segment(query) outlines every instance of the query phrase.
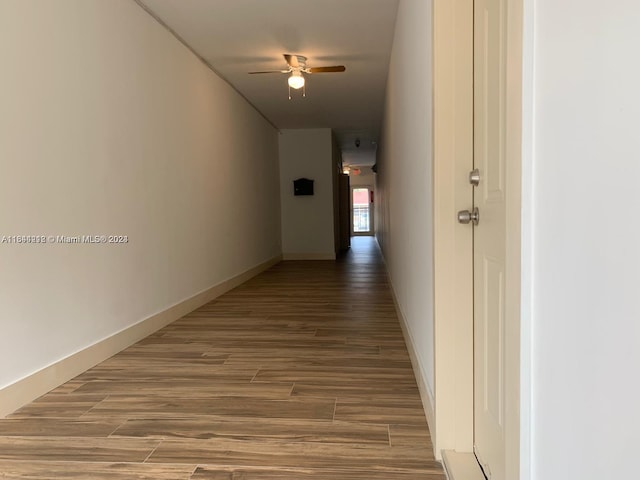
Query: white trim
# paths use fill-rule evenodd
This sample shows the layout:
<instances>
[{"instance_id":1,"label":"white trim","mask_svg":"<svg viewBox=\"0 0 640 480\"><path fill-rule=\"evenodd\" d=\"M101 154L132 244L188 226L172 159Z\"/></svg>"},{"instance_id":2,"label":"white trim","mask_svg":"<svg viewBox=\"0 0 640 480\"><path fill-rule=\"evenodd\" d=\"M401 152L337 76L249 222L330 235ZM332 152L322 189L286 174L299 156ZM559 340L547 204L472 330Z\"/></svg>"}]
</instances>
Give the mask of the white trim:
<instances>
[{"instance_id":1,"label":"white trim","mask_svg":"<svg viewBox=\"0 0 640 480\"><path fill-rule=\"evenodd\" d=\"M520 480L521 444L521 350L522 346L521 327L522 270L521 266L523 258L521 237L523 221L530 212L522 215L523 151L523 60L523 0L507 0L506 74L505 85L506 93L505 113L506 135L505 141L506 169L505 187L507 192L506 218L505 295L504 305L506 322L504 333L505 354L504 387L504 441L505 455L504 478L516 480Z\"/></svg>"},{"instance_id":2,"label":"white trim","mask_svg":"<svg viewBox=\"0 0 640 480\"><path fill-rule=\"evenodd\" d=\"M434 7L434 175L433 187L434 209L434 324L436 429L434 446L438 453L444 449L472 453L473 443L473 259L472 228L457 223L455 213L472 206L472 191L467 179L468 173L473 167L473 0L435 0Z\"/></svg>"},{"instance_id":3,"label":"white trim","mask_svg":"<svg viewBox=\"0 0 640 480\"><path fill-rule=\"evenodd\" d=\"M459 453L471 453L473 444L473 340L472 301L469 296L470 264L467 257L472 248L464 246L469 240L454 219L455 212L471 204L464 197L469 188L466 178L468 142L471 137L467 122L473 118L469 109L473 104L470 80L473 73L469 57L472 50L473 0L436 0L434 14L434 116L434 172L435 376L435 407L436 417L435 450L450 450ZM507 121L507 153L509 163L506 182L510 198L507 208L507 274L509 278L505 307L510 320L507 334L505 387L507 400L505 429L506 457L506 479L518 479L523 449L528 449L530 432L526 426L522 432L520 422L529 420L527 399L520 400L520 392L527 396L527 389L522 386L529 378L521 378L520 350L527 356L529 350L521 344L531 338L528 330L520 332L520 316L528 305L520 305L520 281L524 280L523 288L528 287L520 267L521 261L532 261L522 254L520 230L529 226L522 223L520 197L522 179L523 147L520 142L523 131L521 107L529 100L522 96L522 12L523 0L508 0ZM528 4L525 19L531 21L532 7ZM525 64L525 76L532 67ZM521 407L525 416L520 418ZM524 462L528 461L524 452Z\"/></svg>"},{"instance_id":4,"label":"white trim","mask_svg":"<svg viewBox=\"0 0 640 480\"><path fill-rule=\"evenodd\" d=\"M232 278L211 287L163 311L153 315L133 325L46 367L0 390L0 418L4 417L85 371L151 334L248 280L281 261L282 256L278 255Z\"/></svg>"},{"instance_id":5,"label":"white trim","mask_svg":"<svg viewBox=\"0 0 640 480\"><path fill-rule=\"evenodd\" d=\"M520 341L520 480L528 480L532 479L531 464L531 421L532 417L531 406L532 368L531 364L532 320L534 311L532 274L533 270L533 235L535 214L533 201L534 179L533 163L534 151L534 99L535 48L534 37L535 11L533 0L524 0L522 17L523 25L522 106L522 173L521 210L527 214L521 217L521 272Z\"/></svg>"},{"instance_id":6,"label":"white trim","mask_svg":"<svg viewBox=\"0 0 640 480\"><path fill-rule=\"evenodd\" d=\"M434 397L426 381L427 376L425 371L421 364L415 343L407 322L398 303L394 288L389 278L388 278L394 304L410 358L426 417L433 445L436 446L435 435L435 418ZM439 452L434 448L434 453L436 460L440 460Z\"/></svg>"},{"instance_id":7,"label":"white trim","mask_svg":"<svg viewBox=\"0 0 640 480\"><path fill-rule=\"evenodd\" d=\"M449 450L443 450L442 454L443 458L443 463L446 475L449 480L486 480L481 470L473 453L462 453Z\"/></svg>"},{"instance_id":8,"label":"white trim","mask_svg":"<svg viewBox=\"0 0 640 480\"><path fill-rule=\"evenodd\" d=\"M336 255L334 251L329 253L283 253L283 261L298 260L336 260Z\"/></svg>"}]
</instances>

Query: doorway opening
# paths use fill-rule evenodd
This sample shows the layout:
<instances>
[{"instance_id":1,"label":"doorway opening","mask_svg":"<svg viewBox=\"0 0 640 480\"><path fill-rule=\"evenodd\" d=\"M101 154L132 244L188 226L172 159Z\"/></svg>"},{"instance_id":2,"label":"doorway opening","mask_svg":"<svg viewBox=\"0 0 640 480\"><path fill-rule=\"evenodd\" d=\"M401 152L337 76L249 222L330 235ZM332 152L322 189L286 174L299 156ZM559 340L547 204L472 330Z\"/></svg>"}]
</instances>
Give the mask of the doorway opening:
<instances>
[{"instance_id":1,"label":"doorway opening","mask_svg":"<svg viewBox=\"0 0 640 480\"><path fill-rule=\"evenodd\" d=\"M369 236L373 234L373 223L372 206L373 198L372 189L369 187L354 187L352 190L352 234L355 236Z\"/></svg>"}]
</instances>

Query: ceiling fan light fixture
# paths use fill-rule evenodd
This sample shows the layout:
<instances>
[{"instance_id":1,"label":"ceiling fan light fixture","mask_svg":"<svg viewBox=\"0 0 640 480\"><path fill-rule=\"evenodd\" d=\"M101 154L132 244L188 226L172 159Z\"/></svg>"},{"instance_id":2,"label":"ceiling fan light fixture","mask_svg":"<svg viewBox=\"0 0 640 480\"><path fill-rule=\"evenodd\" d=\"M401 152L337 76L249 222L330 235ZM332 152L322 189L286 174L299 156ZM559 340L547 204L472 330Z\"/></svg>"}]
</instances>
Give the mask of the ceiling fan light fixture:
<instances>
[{"instance_id":1,"label":"ceiling fan light fixture","mask_svg":"<svg viewBox=\"0 0 640 480\"><path fill-rule=\"evenodd\" d=\"M288 79L288 84L291 88L295 89L299 89L303 87L305 84L305 79L303 75L298 71L293 71Z\"/></svg>"}]
</instances>

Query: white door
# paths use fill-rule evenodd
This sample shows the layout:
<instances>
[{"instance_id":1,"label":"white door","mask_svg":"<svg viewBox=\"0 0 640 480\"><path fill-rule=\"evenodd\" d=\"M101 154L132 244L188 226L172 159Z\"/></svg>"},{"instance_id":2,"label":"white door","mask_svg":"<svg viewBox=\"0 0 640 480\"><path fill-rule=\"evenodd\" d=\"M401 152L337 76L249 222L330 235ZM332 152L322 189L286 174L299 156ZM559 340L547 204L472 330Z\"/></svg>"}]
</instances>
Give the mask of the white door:
<instances>
[{"instance_id":1,"label":"white door","mask_svg":"<svg viewBox=\"0 0 640 480\"><path fill-rule=\"evenodd\" d=\"M507 0L474 0L474 166L479 172L480 182L474 189L474 205L479 211L479 223L474 229L474 449L479 462L488 478L495 480L505 480L505 235L506 215L505 166L506 124L506 16Z\"/></svg>"}]
</instances>

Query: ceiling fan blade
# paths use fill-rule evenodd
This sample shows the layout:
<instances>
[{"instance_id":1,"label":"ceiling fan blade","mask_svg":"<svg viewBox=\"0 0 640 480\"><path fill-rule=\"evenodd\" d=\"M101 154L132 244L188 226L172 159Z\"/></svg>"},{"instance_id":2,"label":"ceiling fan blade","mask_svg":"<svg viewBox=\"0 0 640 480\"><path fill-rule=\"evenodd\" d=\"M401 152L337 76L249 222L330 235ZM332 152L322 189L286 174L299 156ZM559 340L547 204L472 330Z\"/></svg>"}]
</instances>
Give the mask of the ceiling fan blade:
<instances>
[{"instance_id":1,"label":"ceiling fan blade","mask_svg":"<svg viewBox=\"0 0 640 480\"><path fill-rule=\"evenodd\" d=\"M329 66L325 67L313 67L308 69L309 74L310 73L324 73L343 72L346 70L346 66Z\"/></svg>"},{"instance_id":2,"label":"ceiling fan blade","mask_svg":"<svg viewBox=\"0 0 640 480\"><path fill-rule=\"evenodd\" d=\"M288 70L273 70L269 71L261 71L247 72L250 74L257 74L276 73L288 73Z\"/></svg>"}]
</instances>

